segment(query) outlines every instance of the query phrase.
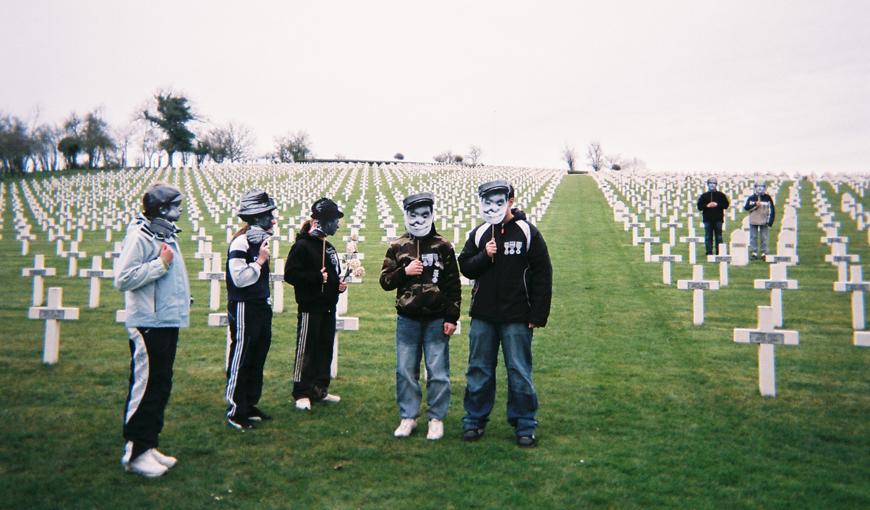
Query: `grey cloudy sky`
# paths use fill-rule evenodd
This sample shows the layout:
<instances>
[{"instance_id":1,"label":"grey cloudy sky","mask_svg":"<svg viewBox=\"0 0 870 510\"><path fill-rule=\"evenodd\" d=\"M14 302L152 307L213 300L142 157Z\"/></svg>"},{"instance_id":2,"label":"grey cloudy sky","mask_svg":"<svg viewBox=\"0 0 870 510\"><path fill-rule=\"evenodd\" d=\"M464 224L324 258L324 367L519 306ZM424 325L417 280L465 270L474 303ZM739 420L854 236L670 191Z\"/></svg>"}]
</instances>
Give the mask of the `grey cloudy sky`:
<instances>
[{"instance_id":1,"label":"grey cloudy sky","mask_svg":"<svg viewBox=\"0 0 870 510\"><path fill-rule=\"evenodd\" d=\"M302 129L310 132L317 156L388 158L401 151L411 160L426 161L442 150L464 153L471 143L483 147L483 162L560 167L560 149L567 143L582 149L591 140L600 140L606 152L639 157L656 170L703 170L864 171L870 160L870 1L618 1L600 2L412 1L250 2L208 1L32 1L1 4L0 109L31 119L37 109L42 120L59 121L73 110L82 113L101 106L108 121L120 125L158 88L170 88L191 98L199 112L215 123L238 121L253 128L260 151L270 150L275 135Z\"/></svg>"}]
</instances>

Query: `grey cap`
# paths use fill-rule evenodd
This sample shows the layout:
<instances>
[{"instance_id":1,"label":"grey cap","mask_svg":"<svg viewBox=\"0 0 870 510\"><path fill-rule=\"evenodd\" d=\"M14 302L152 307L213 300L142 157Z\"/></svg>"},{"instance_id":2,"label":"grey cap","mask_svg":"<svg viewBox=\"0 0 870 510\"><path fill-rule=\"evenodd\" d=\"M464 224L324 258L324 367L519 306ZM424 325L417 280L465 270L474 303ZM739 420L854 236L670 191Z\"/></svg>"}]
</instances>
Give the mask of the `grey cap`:
<instances>
[{"instance_id":1,"label":"grey cap","mask_svg":"<svg viewBox=\"0 0 870 510\"><path fill-rule=\"evenodd\" d=\"M478 186L478 194L480 198L494 193L505 193L509 198L513 198L514 194L514 188L508 181L502 180L495 180L483 183Z\"/></svg>"},{"instance_id":2,"label":"grey cap","mask_svg":"<svg viewBox=\"0 0 870 510\"><path fill-rule=\"evenodd\" d=\"M422 193L413 194L408 196L403 199L403 209L408 210L414 207L425 205L432 206L434 205L434 195L430 192L420 192Z\"/></svg>"},{"instance_id":3,"label":"grey cap","mask_svg":"<svg viewBox=\"0 0 870 510\"><path fill-rule=\"evenodd\" d=\"M716 177L714 176L712 176L708 178L706 182L709 184L710 183L717 184L718 182Z\"/></svg>"},{"instance_id":4,"label":"grey cap","mask_svg":"<svg viewBox=\"0 0 870 510\"><path fill-rule=\"evenodd\" d=\"M170 204L176 201L180 202L183 196L179 189L173 186L163 183L155 183L146 190L143 196L143 211L146 216L150 217L155 215L159 212L159 208Z\"/></svg>"},{"instance_id":5,"label":"grey cap","mask_svg":"<svg viewBox=\"0 0 870 510\"><path fill-rule=\"evenodd\" d=\"M329 220L343 217L344 215L338 205L331 199L324 197L314 202L311 207L311 214L312 218L320 220Z\"/></svg>"},{"instance_id":6,"label":"grey cap","mask_svg":"<svg viewBox=\"0 0 870 510\"><path fill-rule=\"evenodd\" d=\"M238 216L254 216L274 210L276 207L274 200L262 189L254 188L243 194L240 198Z\"/></svg>"}]
</instances>

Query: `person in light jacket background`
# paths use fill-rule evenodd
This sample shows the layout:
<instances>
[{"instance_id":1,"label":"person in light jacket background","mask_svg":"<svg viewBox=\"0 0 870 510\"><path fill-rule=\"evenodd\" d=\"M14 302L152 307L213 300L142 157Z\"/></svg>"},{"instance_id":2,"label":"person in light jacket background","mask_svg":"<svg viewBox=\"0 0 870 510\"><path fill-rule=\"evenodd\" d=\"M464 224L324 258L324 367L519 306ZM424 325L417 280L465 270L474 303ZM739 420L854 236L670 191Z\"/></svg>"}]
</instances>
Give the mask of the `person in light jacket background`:
<instances>
[{"instance_id":1,"label":"person in light jacket background","mask_svg":"<svg viewBox=\"0 0 870 510\"><path fill-rule=\"evenodd\" d=\"M125 293L126 325L128 332L131 363L128 393L123 416L123 436L126 442L121 462L126 471L147 477L159 477L176 464L178 460L157 450L159 435L163 427L165 409L172 389L173 369L180 328L189 326L190 293L187 273L177 238L179 230L174 223L180 218L182 195L176 187L157 182L148 188L143 197L143 213L137 216L128 227L119 259L114 283L117 288Z\"/></svg>"},{"instance_id":2,"label":"person in light jacket background","mask_svg":"<svg viewBox=\"0 0 870 510\"><path fill-rule=\"evenodd\" d=\"M769 229L773 224L775 217L775 209L773 200L766 191L766 184L760 181L755 183L753 194L747 198L743 209L749 212L750 236L750 248L751 258L754 260L759 258L764 259L768 251L769 233Z\"/></svg>"}]
</instances>

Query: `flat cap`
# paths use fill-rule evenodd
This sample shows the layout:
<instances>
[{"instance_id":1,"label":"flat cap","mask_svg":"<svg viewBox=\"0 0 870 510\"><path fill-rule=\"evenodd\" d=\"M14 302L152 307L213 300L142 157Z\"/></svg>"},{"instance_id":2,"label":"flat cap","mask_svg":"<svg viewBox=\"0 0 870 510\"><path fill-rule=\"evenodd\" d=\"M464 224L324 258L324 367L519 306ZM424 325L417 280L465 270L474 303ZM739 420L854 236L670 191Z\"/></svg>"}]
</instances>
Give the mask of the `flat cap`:
<instances>
[{"instance_id":1,"label":"flat cap","mask_svg":"<svg viewBox=\"0 0 870 510\"><path fill-rule=\"evenodd\" d=\"M478 195L481 197L495 193L505 193L509 198L513 198L514 194L514 188L510 183L504 180L495 180L483 183L478 186Z\"/></svg>"},{"instance_id":2,"label":"flat cap","mask_svg":"<svg viewBox=\"0 0 870 510\"><path fill-rule=\"evenodd\" d=\"M433 193L429 192L420 192L422 193L413 194L408 196L403 199L403 208L407 210L413 207L425 205L433 206L434 202L434 197Z\"/></svg>"}]
</instances>

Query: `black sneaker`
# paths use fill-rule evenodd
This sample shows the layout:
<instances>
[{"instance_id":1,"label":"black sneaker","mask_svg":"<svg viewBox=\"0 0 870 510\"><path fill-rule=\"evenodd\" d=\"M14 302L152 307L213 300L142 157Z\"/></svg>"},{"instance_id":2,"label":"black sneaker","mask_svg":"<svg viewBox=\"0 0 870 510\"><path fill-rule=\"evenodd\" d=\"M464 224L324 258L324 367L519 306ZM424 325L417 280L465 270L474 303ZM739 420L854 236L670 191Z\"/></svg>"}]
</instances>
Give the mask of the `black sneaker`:
<instances>
[{"instance_id":1,"label":"black sneaker","mask_svg":"<svg viewBox=\"0 0 870 510\"><path fill-rule=\"evenodd\" d=\"M485 430L484 428L475 428L467 430L463 433L463 440L470 442L476 441L482 438L484 434Z\"/></svg>"},{"instance_id":2,"label":"black sneaker","mask_svg":"<svg viewBox=\"0 0 870 510\"><path fill-rule=\"evenodd\" d=\"M253 422L247 418L241 417L228 417L227 425L232 428L243 431L254 428Z\"/></svg>"},{"instance_id":3,"label":"black sneaker","mask_svg":"<svg viewBox=\"0 0 870 510\"><path fill-rule=\"evenodd\" d=\"M272 416L268 415L255 406L252 406L250 411L247 417L250 421L254 422L267 421L272 420Z\"/></svg>"},{"instance_id":4,"label":"black sneaker","mask_svg":"<svg viewBox=\"0 0 870 510\"><path fill-rule=\"evenodd\" d=\"M533 435L523 436L517 436L517 445L524 448L533 448L537 446L537 440L534 434Z\"/></svg>"}]
</instances>

